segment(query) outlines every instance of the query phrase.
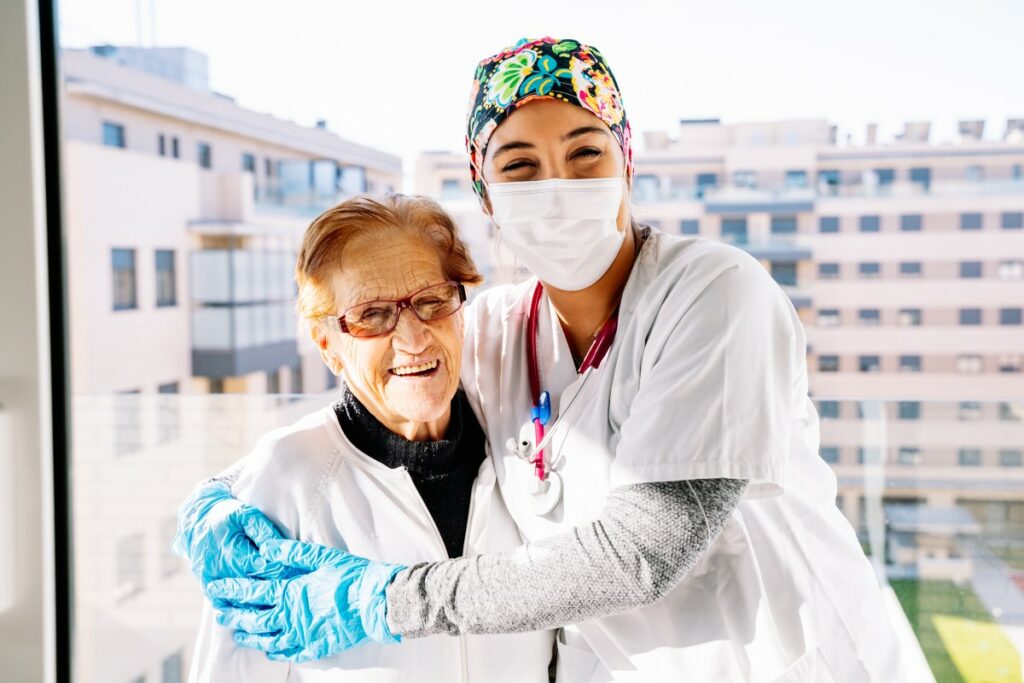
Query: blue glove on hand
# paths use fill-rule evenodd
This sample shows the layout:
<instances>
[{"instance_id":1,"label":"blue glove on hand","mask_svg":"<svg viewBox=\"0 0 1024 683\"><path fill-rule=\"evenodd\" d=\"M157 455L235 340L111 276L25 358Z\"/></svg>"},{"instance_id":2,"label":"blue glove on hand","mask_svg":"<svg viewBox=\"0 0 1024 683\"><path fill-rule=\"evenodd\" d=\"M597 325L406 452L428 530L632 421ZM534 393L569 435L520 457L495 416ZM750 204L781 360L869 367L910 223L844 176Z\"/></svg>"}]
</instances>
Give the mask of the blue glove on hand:
<instances>
[{"instance_id":1,"label":"blue glove on hand","mask_svg":"<svg viewBox=\"0 0 1024 683\"><path fill-rule=\"evenodd\" d=\"M178 531L172 543L172 552L190 560L191 569L205 590L210 581L231 577L249 577L278 578L298 574L281 564L270 562L259 554L258 546L270 540L283 538L273 524L256 508L244 504L232 497L230 488L222 482L213 481L197 488L181 506L178 517Z\"/></svg>"},{"instance_id":2,"label":"blue glove on hand","mask_svg":"<svg viewBox=\"0 0 1024 683\"><path fill-rule=\"evenodd\" d=\"M216 620L223 626L237 630L233 639L240 645L262 650L273 660L304 662L331 656L365 642L395 643L401 640L387 627L385 589L404 566L371 561L334 548L288 540L267 542L261 545L261 553L268 562L310 572L293 578L276 580L227 579L211 582L207 592L220 613Z\"/></svg>"}]
</instances>

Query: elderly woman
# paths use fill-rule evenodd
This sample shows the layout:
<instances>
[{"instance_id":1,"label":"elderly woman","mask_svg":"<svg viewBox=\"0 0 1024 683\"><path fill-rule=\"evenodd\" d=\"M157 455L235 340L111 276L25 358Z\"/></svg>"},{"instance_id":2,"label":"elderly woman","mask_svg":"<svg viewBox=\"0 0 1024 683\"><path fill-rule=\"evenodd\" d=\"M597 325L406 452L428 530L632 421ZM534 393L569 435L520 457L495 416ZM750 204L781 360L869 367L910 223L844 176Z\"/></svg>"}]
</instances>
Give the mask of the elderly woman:
<instances>
[{"instance_id":1,"label":"elderly woman","mask_svg":"<svg viewBox=\"0 0 1024 683\"><path fill-rule=\"evenodd\" d=\"M345 380L342 398L287 427L268 432L232 475L227 495L261 509L286 537L323 545L325 555L339 548L384 562L365 576L357 590L368 592L389 582L401 566L511 548L522 542L496 488L493 464L485 456L485 437L459 388L465 287L482 281L450 218L429 199L392 196L380 202L367 198L351 199L323 213L307 230L296 265L300 313L329 368ZM284 681L546 681L553 643L549 631L512 635L444 636L371 644L305 664L288 661L286 652L275 661L233 639L231 631L215 624L215 610L206 606L189 680L258 683ZM262 540L278 536L259 519L239 517L237 521ZM299 575L288 582L291 599L316 601ZM366 632L381 634L386 630L366 617ZM246 509L237 503L225 515Z\"/></svg>"}]
</instances>

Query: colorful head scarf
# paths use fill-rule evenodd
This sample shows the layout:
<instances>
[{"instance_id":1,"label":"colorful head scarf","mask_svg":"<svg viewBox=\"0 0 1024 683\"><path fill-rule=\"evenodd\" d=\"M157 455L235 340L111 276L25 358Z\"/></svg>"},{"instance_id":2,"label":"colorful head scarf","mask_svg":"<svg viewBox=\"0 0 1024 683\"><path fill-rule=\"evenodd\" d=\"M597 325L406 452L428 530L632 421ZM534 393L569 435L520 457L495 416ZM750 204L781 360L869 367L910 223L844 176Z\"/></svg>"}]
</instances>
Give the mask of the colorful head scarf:
<instances>
[{"instance_id":1,"label":"colorful head scarf","mask_svg":"<svg viewBox=\"0 0 1024 683\"><path fill-rule=\"evenodd\" d=\"M621 147L626 164L627 177L633 174L631 132L617 83L602 54L595 48L570 39L558 40L546 37L535 40L521 39L516 45L480 62L476 70L470 98L466 142L471 164L471 174L474 191L482 198L484 189L480 175L487 144L496 127L519 107L539 99L556 99L576 105L592 113L608 125Z\"/></svg>"}]
</instances>

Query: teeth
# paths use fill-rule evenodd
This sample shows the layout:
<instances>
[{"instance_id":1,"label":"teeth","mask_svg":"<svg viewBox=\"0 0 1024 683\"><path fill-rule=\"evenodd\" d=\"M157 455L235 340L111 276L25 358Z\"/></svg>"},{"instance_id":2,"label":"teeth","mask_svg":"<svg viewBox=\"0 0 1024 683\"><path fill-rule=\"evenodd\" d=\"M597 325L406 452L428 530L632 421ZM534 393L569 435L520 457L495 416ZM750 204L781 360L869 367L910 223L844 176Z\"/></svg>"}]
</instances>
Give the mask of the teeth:
<instances>
[{"instance_id":1,"label":"teeth","mask_svg":"<svg viewBox=\"0 0 1024 683\"><path fill-rule=\"evenodd\" d=\"M436 368L438 364L438 360L434 360L419 365L398 367L390 369L390 373L401 376L423 372Z\"/></svg>"}]
</instances>

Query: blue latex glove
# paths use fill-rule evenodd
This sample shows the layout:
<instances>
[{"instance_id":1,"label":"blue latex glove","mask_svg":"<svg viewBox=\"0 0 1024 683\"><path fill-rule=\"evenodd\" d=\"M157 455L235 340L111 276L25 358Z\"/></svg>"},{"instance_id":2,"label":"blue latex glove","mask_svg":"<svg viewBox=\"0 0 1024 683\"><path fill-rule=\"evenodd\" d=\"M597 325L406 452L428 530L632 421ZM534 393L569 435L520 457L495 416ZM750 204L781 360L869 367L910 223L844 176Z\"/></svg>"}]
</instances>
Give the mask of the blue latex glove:
<instances>
[{"instance_id":1,"label":"blue latex glove","mask_svg":"<svg viewBox=\"0 0 1024 683\"><path fill-rule=\"evenodd\" d=\"M216 620L223 626L237 630L234 637L236 643L243 646L263 650L270 659L303 662L328 657L366 642L397 643L401 637L391 633L387 625L385 589L404 566L370 561L338 549L295 541L269 541L261 545L261 554L270 562L284 564L310 573L289 579L271 580L227 579L211 582L207 592L220 612Z\"/></svg>"},{"instance_id":2,"label":"blue latex glove","mask_svg":"<svg viewBox=\"0 0 1024 683\"><path fill-rule=\"evenodd\" d=\"M205 591L210 581L231 577L251 577L278 578L299 573L278 563L270 562L259 554L258 546L270 540L283 538L271 522L256 508L244 504L232 497L230 488L222 482L212 481L199 487L185 500L179 511L177 533L172 543L172 551L179 556L189 559L192 571Z\"/></svg>"}]
</instances>

